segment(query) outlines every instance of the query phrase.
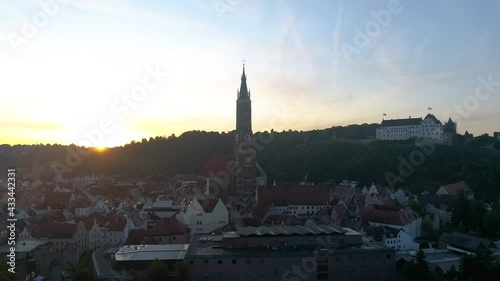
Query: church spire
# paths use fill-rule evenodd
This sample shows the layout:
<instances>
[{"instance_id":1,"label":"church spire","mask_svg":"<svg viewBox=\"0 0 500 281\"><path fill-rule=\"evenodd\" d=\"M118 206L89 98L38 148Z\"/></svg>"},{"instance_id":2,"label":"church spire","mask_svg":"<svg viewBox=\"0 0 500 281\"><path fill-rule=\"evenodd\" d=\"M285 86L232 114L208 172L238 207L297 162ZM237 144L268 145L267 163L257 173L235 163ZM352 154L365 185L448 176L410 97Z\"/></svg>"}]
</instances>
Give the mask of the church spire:
<instances>
[{"instance_id":1,"label":"church spire","mask_svg":"<svg viewBox=\"0 0 500 281\"><path fill-rule=\"evenodd\" d=\"M250 93L248 90L246 82L245 65L243 62L243 73L242 73L240 89L238 93L238 100L245 100L250 98Z\"/></svg>"}]
</instances>

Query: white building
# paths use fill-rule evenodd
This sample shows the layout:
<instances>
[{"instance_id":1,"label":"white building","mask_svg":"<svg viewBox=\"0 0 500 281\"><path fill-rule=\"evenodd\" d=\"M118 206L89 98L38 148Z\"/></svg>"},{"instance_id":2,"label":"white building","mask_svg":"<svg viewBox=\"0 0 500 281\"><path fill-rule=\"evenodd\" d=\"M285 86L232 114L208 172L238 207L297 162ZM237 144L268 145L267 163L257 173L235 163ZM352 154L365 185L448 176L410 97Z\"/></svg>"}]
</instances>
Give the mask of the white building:
<instances>
[{"instance_id":1,"label":"white building","mask_svg":"<svg viewBox=\"0 0 500 281\"><path fill-rule=\"evenodd\" d=\"M204 200L193 198L187 208L181 213L177 214L177 218L186 225L191 228L192 234L204 234L213 232L216 229L226 225L229 221L229 213L227 208L221 199L212 198L208 198Z\"/></svg>"},{"instance_id":2,"label":"white building","mask_svg":"<svg viewBox=\"0 0 500 281\"><path fill-rule=\"evenodd\" d=\"M405 140L413 138L421 138L442 141L444 140L444 126L434 115L428 114L424 119L420 118L414 118L400 119L383 120L380 127L376 129L376 140Z\"/></svg>"},{"instance_id":3,"label":"white building","mask_svg":"<svg viewBox=\"0 0 500 281\"><path fill-rule=\"evenodd\" d=\"M396 229L392 229L395 231L390 232L390 234L385 236L384 243L385 245L394 249L397 251L414 250L419 248L419 244L414 242L414 240L412 236L407 233L402 229L398 230Z\"/></svg>"},{"instance_id":4,"label":"white building","mask_svg":"<svg viewBox=\"0 0 500 281\"><path fill-rule=\"evenodd\" d=\"M120 245L124 244L128 237L129 232L134 226L130 219L113 213L109 213L105 219L105 223L100 229L100 245L110 244L115 245Z\"/></svg>"}]
</instances>

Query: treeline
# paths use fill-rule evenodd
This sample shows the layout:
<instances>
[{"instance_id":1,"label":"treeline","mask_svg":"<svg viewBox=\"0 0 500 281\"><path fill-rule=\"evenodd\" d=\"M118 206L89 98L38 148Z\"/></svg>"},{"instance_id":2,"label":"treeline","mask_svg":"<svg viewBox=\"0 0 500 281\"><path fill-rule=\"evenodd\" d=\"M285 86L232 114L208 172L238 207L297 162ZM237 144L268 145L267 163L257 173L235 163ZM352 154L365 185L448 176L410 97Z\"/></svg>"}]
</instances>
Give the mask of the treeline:
<instances>
[{"instance_id":1,"label":"treeline","mask_svg":"<svg viewBox=\"0 0 500 281\"><path fill-rule=\"evenodd\" d=\"M307 175L307 181L312 182L356 180L361 184L382 183L395 188L407 187L414 192L432 189L434 192L440 185L463 180L476 192L476 197L492 201L497 200L500 187L500 151L482 148L487 142L499 146L499 141L485 135L471 144L458 144L451 146L437 145L430 147L415 145L413 141L391 142L373 140L377 124L363 124L309 131L291 131L258 133L255 138L257 160L267 174L269 185L275 180L303 180ZM158 179L167 178L176 174L198 173L205 163L214 155L233 154L234 132L223 133L198 131L191 131L178 136L158 137L130 143L122 147L111 148L101 152L94 151L72 167L67 176L91 174L120 175L135 177L152 177ZM0 149L0 167L26 167L28 172L39 167L42 177L49 178L54 176L54 171L49 166L55 161L64 165L68 164L68 150L74 150L78 148L58 145L9 146L4 144Z\"/></svg>"}]
</instances>

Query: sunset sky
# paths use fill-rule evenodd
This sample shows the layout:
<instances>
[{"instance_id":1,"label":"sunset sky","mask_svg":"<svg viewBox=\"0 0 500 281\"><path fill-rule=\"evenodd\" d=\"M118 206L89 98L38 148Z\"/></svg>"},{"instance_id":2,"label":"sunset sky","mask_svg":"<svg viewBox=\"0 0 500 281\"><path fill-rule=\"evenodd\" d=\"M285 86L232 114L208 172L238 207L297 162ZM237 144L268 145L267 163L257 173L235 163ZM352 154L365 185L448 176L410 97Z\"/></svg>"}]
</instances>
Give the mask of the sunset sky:
<instances>
[{"instance_id":1,"label":"sunset sky","mask_svg":"<svg viewBox=\"0 0 500 281\"><path fill-rule=\"evenodd\" d=\"M254 131L319 129L340 125L381 122L383 112L389 118L425 117L429 106L438 119L445 121L450 117L458 122L458 131L479 134L500 131L500 34L499 1L404 0L320 1L219 0L151 1L111 0L9 0L0 2L0 144L71 143L96 146L115 146L150 137L176 135L188 130L229 131L235 128L236 95L244 58L252 101Z\"/></svg>"}]
</instances>

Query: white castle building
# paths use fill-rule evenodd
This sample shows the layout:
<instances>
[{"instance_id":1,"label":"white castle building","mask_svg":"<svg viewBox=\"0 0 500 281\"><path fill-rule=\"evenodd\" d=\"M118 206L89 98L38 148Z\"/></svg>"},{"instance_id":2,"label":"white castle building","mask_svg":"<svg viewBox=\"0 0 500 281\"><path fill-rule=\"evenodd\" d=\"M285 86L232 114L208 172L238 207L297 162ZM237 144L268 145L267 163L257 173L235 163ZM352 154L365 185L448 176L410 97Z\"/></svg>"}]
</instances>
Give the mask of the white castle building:
<instances>
[{"instance_id":1,"label":"white castle building","mask_svg":"<svg viewBox=\"0 0 500 281\"><path fill-rule=\"evenodd\" d=\"M444 140L444 126L433 114L428 114L424 119L420 118L414 118L400 119L382 120L380 128L376 128L376 140L405 140L413 138L421 138L442 141Z\"/></svg>"}]
</instances>

